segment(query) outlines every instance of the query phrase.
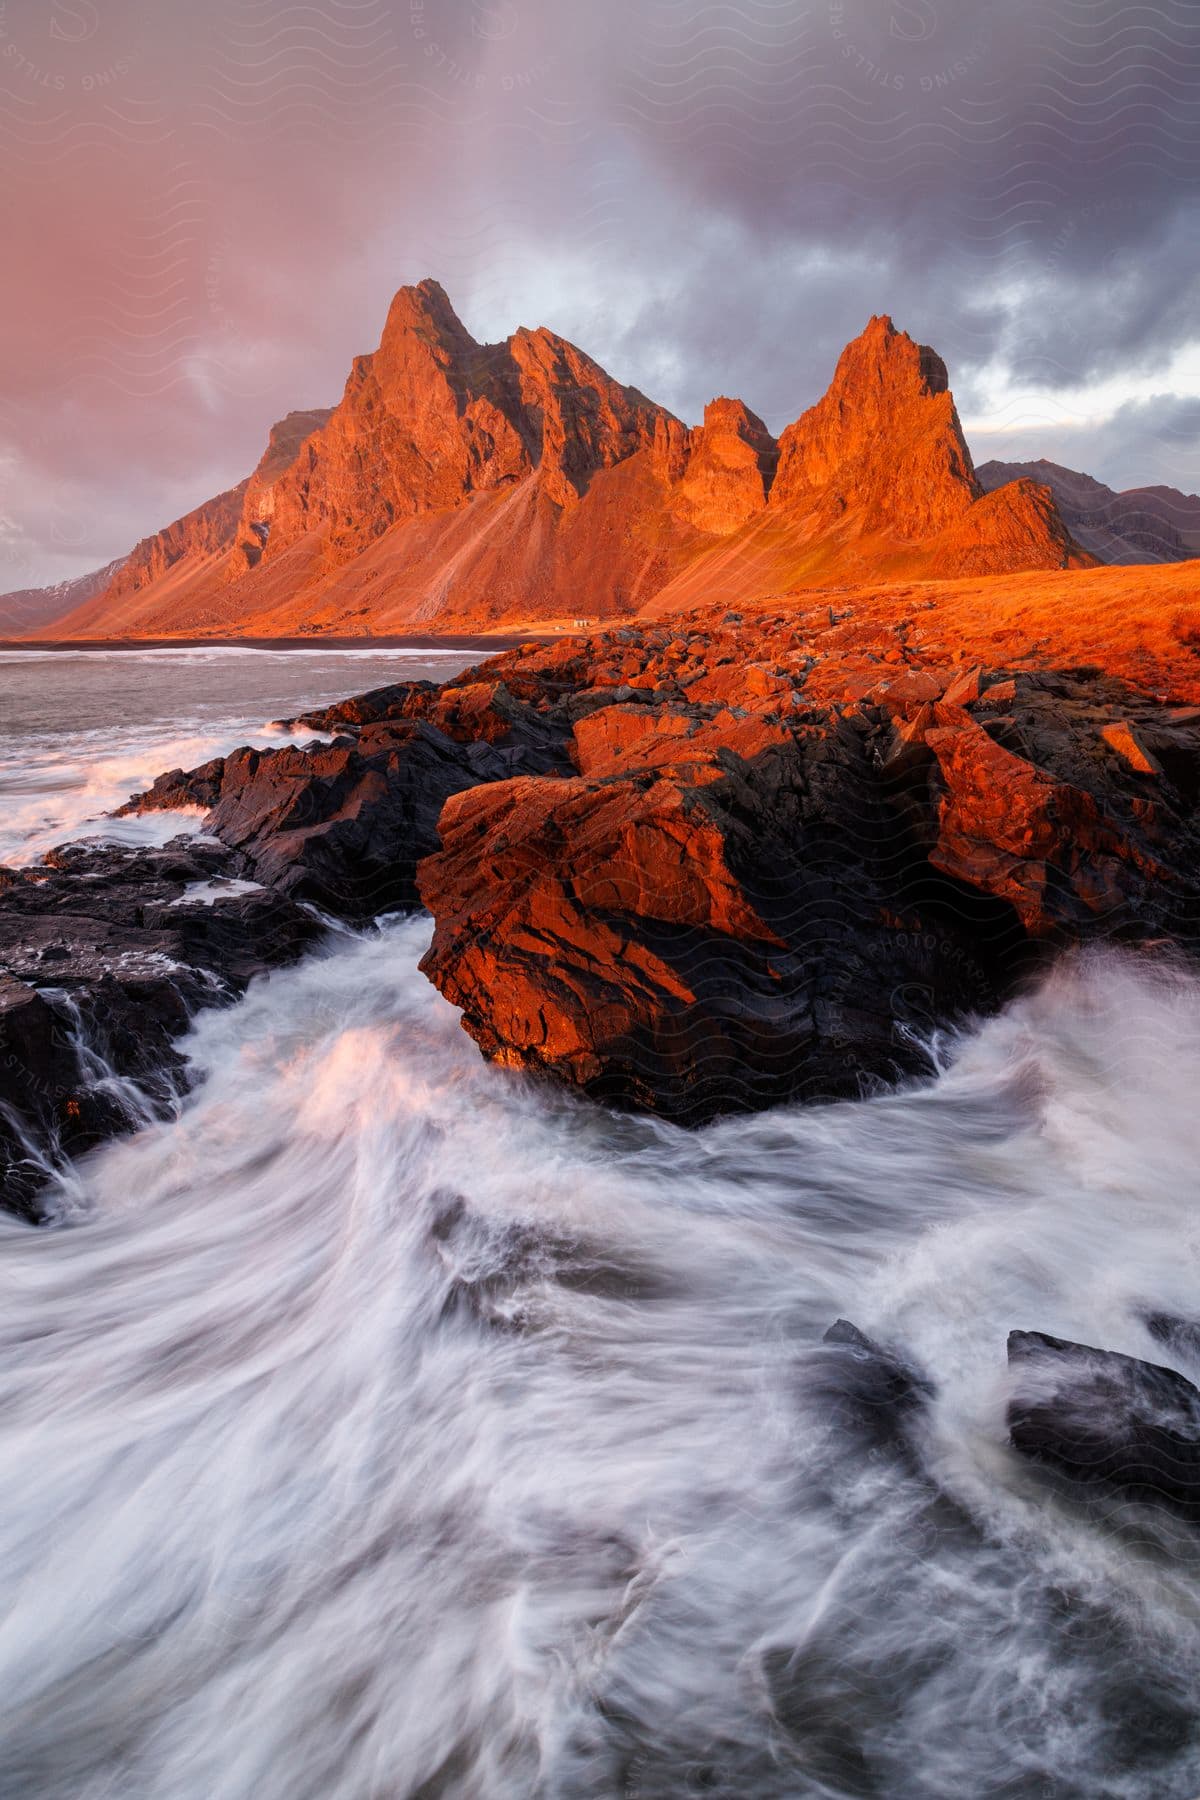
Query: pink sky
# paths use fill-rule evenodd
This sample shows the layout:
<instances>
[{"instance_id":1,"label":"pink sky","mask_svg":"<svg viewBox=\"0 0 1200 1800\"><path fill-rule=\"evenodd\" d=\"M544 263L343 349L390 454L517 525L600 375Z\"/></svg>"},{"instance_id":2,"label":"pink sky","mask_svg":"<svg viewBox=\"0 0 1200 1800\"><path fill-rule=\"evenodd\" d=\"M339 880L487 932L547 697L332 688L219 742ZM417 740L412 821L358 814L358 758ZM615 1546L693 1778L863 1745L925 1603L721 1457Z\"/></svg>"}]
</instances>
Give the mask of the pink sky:
<instances>
[{"instance_id":1,"label":"pink sky","mask_svg":"<svg viewBox=\"0 0 1200 1800\"><path fill-rule=\"evenodd\" d=\"M0 298L0 591L83 572L249 471L283 411L337 400L352 354L374 346L394 288L435 274L478 337L547 322L687 418L715 391L739 393L777 429L821 391L841 343L879 309L943 352L981 455L1055 453L1110 479L1200 485L1195 200L1200 8L1166 0L1153 31L1137 8L1098 4L1091 35L1067 0L980 1L742 0L735 7L688 0L318 0L159 0L5 0L0 6L0 196L7 253ZM1071 10L1071 38L1051 28Z\"/></svg>"}]
</instances>

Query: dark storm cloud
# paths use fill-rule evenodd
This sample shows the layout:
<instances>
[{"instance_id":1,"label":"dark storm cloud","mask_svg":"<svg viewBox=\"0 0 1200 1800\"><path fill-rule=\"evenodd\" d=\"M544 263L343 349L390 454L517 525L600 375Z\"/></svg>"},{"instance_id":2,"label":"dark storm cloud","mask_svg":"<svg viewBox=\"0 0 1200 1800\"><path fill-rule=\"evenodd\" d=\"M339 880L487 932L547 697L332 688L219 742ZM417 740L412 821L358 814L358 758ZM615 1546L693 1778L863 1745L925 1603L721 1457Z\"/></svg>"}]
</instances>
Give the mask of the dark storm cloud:
<instances>
[{"instance_id":1,"label":"dark storm cloud","mask_svg":"<svg viewBox=\"0 0 1200 1800\"><path fill-rule=\"evenodd\" d=\"M474 331L497 337L519 322L551 324L689 418L715 390L739 392L777 428L820 393L842 343L880 309L944 352L965 413L1006 383L1048 398L1091 382L1155 377L1194 335L1200 116L1200 6L1180 0L737 0L232 0L202 8L181 0L5 0L0 6L0 150L7 273L0 295L0 588L79 571L246 472L276 415L337 398L351 355L374 345L392 289L429 272L442 279ZM1100 475L1124 451L1102 431L1085 461Z\"/></svg>"}]
</instances>

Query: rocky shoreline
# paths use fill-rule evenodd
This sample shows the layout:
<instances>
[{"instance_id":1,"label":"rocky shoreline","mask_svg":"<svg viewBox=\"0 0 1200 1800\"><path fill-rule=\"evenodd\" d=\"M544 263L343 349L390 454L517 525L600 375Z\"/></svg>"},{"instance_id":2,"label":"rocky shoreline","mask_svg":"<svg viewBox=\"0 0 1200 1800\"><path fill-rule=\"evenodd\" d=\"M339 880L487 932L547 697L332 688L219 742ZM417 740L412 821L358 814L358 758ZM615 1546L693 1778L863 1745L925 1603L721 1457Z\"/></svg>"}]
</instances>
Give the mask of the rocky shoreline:
<instances>
[{"instance_id":1,"label":"rocky shoreline","mask_svg":"<svg viewBox=\"0 0 1200 1800\"><path fill-rule=\"evenodd\" d=\"M1093 667L977 662L925 627L823 603L806 611L701 612L508 651L446 683L400 682L289 722L333 741L235 753L190 771L170 770L121 811L205 807L204 834L153 852L75 845L0 878L7 1191L29 1209L47 1158L75 1153L129 1122L111 1088L87 1080L82 1043L161 1106L178 1091L177 1036L198 1007L238 995L255 972L292 960L321 936L321 914L362 926L381 913L426 906L436 925L423 971L462 1011L464 1025L489 1058L576 1085L601 1102L695 1125L725 1112L861 1093L928 1067L928 1041L938 1029L994 1012L1048 953L1100 939L1191 950L1200 920L1200 711Z\"/></svg>"},{"instance_id":2,"label":"rocky shoreline","mask_svg":"<svg viewBox=\"0 0 1200 1800\"><path fill-rule=\"evenodd\" d=\"M180 837L162 849L127 849L105 844L67 845L33 868L0 871L0 1186L7 1208L33 1220L44 1216L38 1194L54 1166L170 1110L186 1085L185 1063L175 1044L199 1008L236 999L255 975L296 959L325 935L320 920L288 898L247 879L247 860L212 840Z\"/></svg>"},{"instance_id":3,"label":"rocky shoreline","mask_svg":"<svg viewBox=\"0 0 1200 1800\"><path fill-rule=\"evenodd\" d=\"M442 685L400 681L286 723L321 735L302 747L238 751L192 770L169 770L121 812L204 807L203 833L136 851L94 841L60 848L35 867L0 871L0 1158L6 1206L34 1221L45 1216L39 1193L55 1165L178 1106L189 1076L177 1042L199 1008L232 1002L253 978L318 946L335 920L363 928L381 914L425 905L435 924L423 971L461 1010L463 1025L491 1060L579 1088L599 1102L695 1125L735 1110L861 1094L927 1068L936 1033L995 1011L1048 956L1099 940L1189 956L1200 939L1200 714L1190 667L1175 691L1055 657L1050 644L1012 665L966 653L937 622L826 602L747 615L712 610L509 651ZM1155 1508L1189 1526L1200 1516L1200 1391L1179 1372L1024 1330L1009 1339L1011 1444L1065 1489ZM828 1337L830 1391L846 1418L904 1445L919 1426L929 1381L844 1321ZM1148 1328L1191 1369L1200 1337L1191 1322L1159 1317Z\"/></svg>"}]
</instances>

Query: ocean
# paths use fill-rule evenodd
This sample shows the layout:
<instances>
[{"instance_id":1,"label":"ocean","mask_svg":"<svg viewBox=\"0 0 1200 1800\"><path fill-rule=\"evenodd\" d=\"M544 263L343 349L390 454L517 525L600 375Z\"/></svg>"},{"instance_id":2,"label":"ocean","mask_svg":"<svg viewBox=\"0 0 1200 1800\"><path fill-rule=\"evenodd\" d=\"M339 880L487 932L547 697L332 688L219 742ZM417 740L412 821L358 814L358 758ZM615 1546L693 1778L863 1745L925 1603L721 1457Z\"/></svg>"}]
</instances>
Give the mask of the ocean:
<instances>
[{"instance_id":1,"label":"ocean","mask_svg":"<svg viewBox=\"0 0 1200 1800\"><path fill-rule=\"evenodd\" d=\"M697 1132L614 1113L482 1062L451 1008L417 971L430 922L391 918L366 931L338 930L300 965L258 981L237 1005L199 1015L185 1044L195 1082L177 1112L63 1171L51 1229L0 1220L0 1796L32 1800L879 1800L1195 1800L1200 1791L1200 1555L1180 1531L1054 1493L1005 1443L1006 1333L1025 1327L1163 1362L1141 1319L1149 1307L1196 1317L1200 1267L1195 1191L1200 1155L1200 990L1189 976L1108 951L1067 959L998 1017L930 1045L937 1073L872 1099L726 1119ZM4 654L0 661L0 861L113 828L99 816L163 769L280 736L271 721L402 675L448 676L480 655L205 650ZM935 1390L902 1444L852 1413L832 1385L823 1332L841 1316L900 1352ZM198 829L198 817L168 814L137 829Z\"/></svg>"},{"instance_id":2,"label":"ocean","mask_svg":"<svg viewBox=\"0 0 1200 1800\"><path fill-rule=\"evenodd\" d=\"M104 815L169 768L191 768L246 743L259 748L313 738L308 730L295 736L280 729L276 721L388 682L409 679L445 680L495 652L495 648L434 650L427 647L250 649L234 645L182 645L168 648L50 649L0 648L0 863L41 853L56 844L98 834L124 843L162 842L181 826L177 814L115 821Z\"/></svg>"}]
</instances>

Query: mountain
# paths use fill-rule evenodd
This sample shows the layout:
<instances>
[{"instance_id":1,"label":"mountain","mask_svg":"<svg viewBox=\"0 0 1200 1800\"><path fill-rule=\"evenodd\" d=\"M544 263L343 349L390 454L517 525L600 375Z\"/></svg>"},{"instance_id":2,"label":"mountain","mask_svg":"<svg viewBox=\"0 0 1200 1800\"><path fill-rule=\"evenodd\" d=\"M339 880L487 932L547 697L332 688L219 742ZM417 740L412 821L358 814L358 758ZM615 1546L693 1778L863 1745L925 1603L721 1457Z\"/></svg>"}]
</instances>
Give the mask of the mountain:
<instances>
[{"instance_id":1,"label":"mountain","mask_svg":"<svg viewBox=\"0 0 1200 1800\"><path fill-rule=\"evenodd\" d=\"M941 359L880 317L844 352L828 394L776 440L742 400L718 397L695 429L610 375L582 351L543 327L482 346L465 329L438 283L426 280L395 295L377 351L355 359L340 404L330 412L292 413L277 426L253 476L141 543L108 589L61 623L64 635L334 632L419 629L473 630L504 623L621 617L664 604L872 575L941 575L1069 566L1090 560L1071 539L1046 489L1024 479L986 496L975 476Z\"/></svg>"},{"instance_id":2,"label":"mountain","mask_svg":"<svg viewBox=\"0 0 1200 1800\"><path fill-rule=\"evenodd\" d=\"M108 589L126 559L117 558L100 569L44 587L12 591L0 595L0 637L35 637L40 630L53 627L69 613Z\"/></svg>"},{"instance_id":3,"label":"mountain","mask_svg":"<svg viewBox=\"0 0 1200 1800\"><path fill-rule=\"evenodd\" d=\"M766 504L720 550L682 572L656 596L651 610L660 614L715 598L735 602L803 586L910 577L947 577L1081 566L1093 560L1071 538L1046 487L1022 478L986 495L975 474L941 358L878 315L843 352L828 392L780 436L778 469Z\"/></svg>"},{"instance_id":4,"label":"mountain","mask_svg":"<svg viewBox=\"0 0 1200 1800\"><path fill-rule=\"evenodd\" d=\"M1091 476L1044 459L1022 463L989 461L976 471L983 487L989 491L1023 477L1050 487L1061 515L1078 543L1103 562L1129 564L1182 561L1200 555L1200 496L1187 494L1168 486L1152 486L1116 491Z\"/></svg>"},{"instance_id":5,"label":"mountain","mask_svg":"<svg viewBox=\"0 0 1200 1800\"><path fill-rule=\"evenodd\" d=\"M209 627L202 597L208 588L219 592L233 567L251 565L269 527L273 483L293 464L304 441L330 419L331 409L292 412L270 428L268 445L253 475L140 542L115 572L110 583L78 606L69 619L60 621L65 636L101 636L117 634L168 635L177 629L176 616L196 621L187 628L202 631Z\"/></svg>"}]
</instances>

